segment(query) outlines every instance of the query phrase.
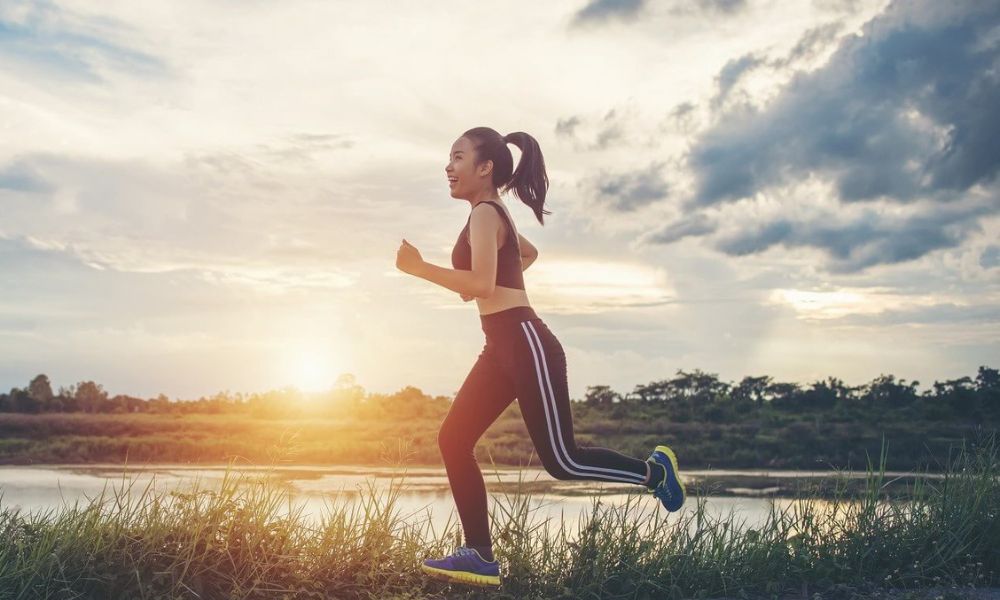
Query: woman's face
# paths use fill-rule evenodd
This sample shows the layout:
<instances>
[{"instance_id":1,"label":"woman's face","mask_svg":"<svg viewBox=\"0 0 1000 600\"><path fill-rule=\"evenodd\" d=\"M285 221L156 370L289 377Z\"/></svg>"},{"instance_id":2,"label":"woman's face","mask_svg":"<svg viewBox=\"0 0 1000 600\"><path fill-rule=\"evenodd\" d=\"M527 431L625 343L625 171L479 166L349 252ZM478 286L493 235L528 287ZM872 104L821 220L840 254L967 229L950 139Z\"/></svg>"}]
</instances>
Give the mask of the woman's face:
<instances>
[{"instance_id":1,"label":"woman's face","mask_svg":"<svg viewBox=\"0 0 1000 600\"><path fill-rule=\"evenodd\" d=\"M482 187L489 184L491 176L490 171L491 161L479 165L478 170L474 164L475 157L472 141L465 137L460 137L453 144L450 152L449 161L446 167L446 174L449 180L450 194L453 198L460 198L467 199L474 196Z\"/></svg>"}]
</instances>

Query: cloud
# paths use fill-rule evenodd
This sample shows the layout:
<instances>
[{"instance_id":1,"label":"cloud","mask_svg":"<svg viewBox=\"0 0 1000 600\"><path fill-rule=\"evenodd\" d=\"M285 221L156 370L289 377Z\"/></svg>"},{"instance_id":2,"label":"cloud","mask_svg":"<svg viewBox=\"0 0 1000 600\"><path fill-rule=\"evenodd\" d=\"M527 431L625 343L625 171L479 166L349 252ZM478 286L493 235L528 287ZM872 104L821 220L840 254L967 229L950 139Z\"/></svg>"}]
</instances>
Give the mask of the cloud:
<instances>
[{"instance_id":1,"label":"cloud","mask_svg":"<svg viewBox=\"0 0 1000 600\"><path fill-rule=\"evenodd\" d=\"M280 162L288 162L298 165L315 163L317 156L325 152L353 148L356 141L347 138L341 134L296 133L285 136L280 142L271 144L258 144L257 148L270 159Z\"/></svg>"},{"instance_id":2,"label":"cloud","mask_svg":"<svg viewBox=\"0 0 1000 600\"><path fill-rule=\"evenodd\" d=\"M558 119L555 129L555 133L560 137L567 137L572 138L574 135L576 127L580 124L581 120L578 116L573 116L565 119Z\"/></svg>"},{"instance_id":3,"label":"cloud","mask_svg":"<svg viewBox=\"0 0 1000 600\"><path fill-rule=\"evenodd\" d=\"M742 80L753 71L765 68L776 72L814 58L825 48L835 42L843 26L842 22L833 22L812 28L803 33L793 47L783 56L775 58L768 57L765 52L756 51L748 52L737 58L727 61L716 77L716 95L708 102L713 112L727 110L748 110L747 103L730 108L725 106L730 94Z\"/></svg>"},{"instance_id":4,"label":"cloud","mask_svg":"<svg viewBox=\"0 0 1000 600\"><path fill-rule=\"evenodd\" d=\"M681 219L665 226L658 230L646 235L644 241L652 243L659 243L663 244L675 242L685 237L694 236L698 236L710 233L716 230L716 225L708 218L704 214L697 213Z\"/></svg>"},{"instance_id":5,"label":"cloud","mask_svg":"<svg viewBox=\"0 0 1000 600\"><path fill-rule=\"evenodd\" d=\"M301 179L293 172L262 164L258 154L233 151L191 154L174 163L157 164L139 159L115 160L44 153L23 154L5 166L0 162L0 211L3 228L27 239L33 246L69 252L94 269L147 273L189 270L208 281L279 293L286 290L325 288L335 290L353 285L358 277L355 269L331 265L350 255L352 245L364 246L374 232L357 227L338 236L344 247L328 243L331 221L338 222L341 216L319 204L301 198ZM271 144L257 145L256 150L269 157L275 150ZM339 143L322 136L318 143L336 148ZM290 136L302 145L302 136Z\"/></svg>"},{"instance_id":6,"label":"cloud","mask_svg":"<svg viewBox=\"0 0 1000 600\"><path fill-rule=\"evenodd\" d=\"M592 0L574 15L572 25L577 26L595 23L602 23L612 19L629 20L634 20L646 4L645 0Z\"/></svg>"},{"instance_id":7,"label":"cloud","mask_svg":"<svg viewBox=\"0 0 1000 600\"><path fill-rule=\"evenodd\" d=\"M716 96L709 102L714 111L723 103L731 90L744 74L765 63L765 59L752 53L748 53L736 59L730 60L725 64L717 77L718 90Z\"/></svg>"},{"instance_id":8,"label":"cloud","mask_svg":"<svg viewBox=\"0 0 1000 600\"><path fill-rule=\"evenodd\" d=\"M820 50L834 41L842 30L843 24L839 22L833 22L811 28L804 33L785 57L772 62L772 66L782 67L792 63L813 58Z\"/></svg>"},{"instance_id":9,"label":"cloud","mask_svg":"<svg viewBox=\"0 0 1000 600\"><path fill-rule=\"evenodd\" d=\"M628 212L665 198L669 191L669 186L662 173L663 163L653 163L648 168L618 173L602 172L589 181L581 184L592 189L599 202L605 207L617 211Z\"/></svg>"},{"instance_id":10,"label":"cloud","mask_svg":"<svg viewBox=\"0 0 1000 600\"><path fill-rule=\"evenodd\" d=\"M555 130L556 134L560 137L572 140L578 150L604 150L616 142L623 142L626 138L625 124L629 119L616 108L612 108L599 119L595 125L591 125L586 118L576 115L566 118L558 118ZM581 141L578 131L588 126L596 131L593 135L593 140L588 143Z\"/></svg>"},{"instance_id":11,"label":"cloud","mask_svg":"<svg viewBox=\"0 0 1000 600\"><path fill-rule=\"evenodd\" d=\"M851 315L842 319L843 324L877 327L905 324L967 324L1000 325L1000 307L994 303L986 304L958 304L950 302L923 307L919 307L897 310L890 310L875 314Z\"/></svg>"},{"instance_id":12,"label":"cloud","mask_svg":"<svg viewBox=\"0 0 1000 600\"><path fill-rule=\"evenodd\" d=\"M994 245L990 245L980 254L979 263L983 268L992 268L1000 266L1000 246Z\"/></svg>"},{"instance_id":13,"label":"cloud","mask_svg":"<svg viewBox=\"0 0 1000 600\"><path fill-rule=\"evenodd\" d=\"M984 4L975 12L970 5L951 5L953 13L944 12L945 4L925 9L922 2L896 2L887 12L866 24L864 36L848 36L826 66L814 72L797 76L776 100L760 112L725 119L696 140L688 158L699 182L692 206L703 206L742 199L757 191L817 172L836 179L840 199L850 202L884 198L906 201L938 192L966 190L974 184L993 180L1000 165L1000 113L992 108L1000 104L1000 76L994 66L1000 56L1000 44L983 41L1000 19L1000 5ZM938 16L921 24L909 16L925 12Z\"/></svg>"},{"instance_id":14,"label":"cloud","mask_svg":"<svg viewBox=\"0 0 1000 600\"><path fill-rule=\"evenodd\" d=\"M747 4L746 0L702 0L698 4L705 9L726 13L733 13L743 9Z\"/></svg>"},{"instance_id":15,"label":"cloud","mask_svg":"<svg viewBox=\"0 0 1000 600\"><path fill-rule=\"evenodd\" d=\"M641 14L654 4L645 0L591 0L585 6L575 13L571 22L571 27L577 27L603 24L613 20L628 22L635 22ZM747 4L746 0L698 0L694 2L677 0L668 8L670 14L675 16L693 14L699 15L732 14L740 12Z\"/></svg>"},{"instance_id":16,"label":"cloud","mask_svg":"<svg viewBox=\"0 0 1000 600\"><path fill-rule=\"evenodd\" d=\"M970 232L982 231L977 218L996 211L992 203L974 202L963 205L936 206L927 210L901 217L887 211L866 210L858 217L848 220L841 220L835 215L826 215L802 222L781 218L741 228L737 233L717 240L716 248L730 255L743 255L760 252L778 244L788 247L814 247L825 251L832 261L828 267L832 272L845 273L854 272L878 264L893 264L916 259L933 250L958 246Z\"/></svg>"},{"instance_id":17,"label":"cloud","mask_svg":"<svg viewBox=\"0 0 1000 600\"><path fill-rule=\"evenodd\" d=\"M957 246L969 233L980 230L978 220L1000 209L994 184L1000 165L1000 68L1000 5L993 3L956 4L917 0L896 2L863 26L863 35L846 35L825 66L809 73L797 73L771 102L760 109L744 105L719 114L715 124L695 138L685 159L694 179L693 192L683 204L686 219L646 236L651 240L674 241L688 235L706 235L715 229L694 215L707 208L743 204L812 179L830 182L833 200L843 205L895 204L912 207L908 213L868 211L856 218L796 209L741 223L743 229L715 241L715 247L733 256L760 252L776 244L819 248L829 253L835 270L849 271L915 259L933 250ZM741 76L765 62L750 53L728 63L720 73L716 107ZM769 64L774 67L795 60L836 35L837 25L827 25L807 31L786 58ZM979 199L953 207L971 194Z\"/></svg>"},{"instance_id":18,"label":"cloud","mask_svg":"<svg viewBox=\"0 0 1000 600\"><path fill-rule=\"evenodd\" d=\"M39 69L58 74L67 78L95 82L104 81L103 72L114 70L146 75L161 74L167 70L166 64L158 57L118 42L113 38L131 32L123 23L107 17L84 17L46 1L30 2L14 1L0 6L0 56L5 57L9 65L17 65L36 76Z\"/></svg>"},{"instance_id":19,"label":"cloud","mask_svg":"<svg viewBox=\"0 0 1000 600\"><path fill-rule=\"evenodd\" d=\"M16 160L0 169L0 189L4 189L21 192L47 192L52 191L53 187L45 178L37 167L29 162L22 160Z\"/></svg>"}]
</instances>

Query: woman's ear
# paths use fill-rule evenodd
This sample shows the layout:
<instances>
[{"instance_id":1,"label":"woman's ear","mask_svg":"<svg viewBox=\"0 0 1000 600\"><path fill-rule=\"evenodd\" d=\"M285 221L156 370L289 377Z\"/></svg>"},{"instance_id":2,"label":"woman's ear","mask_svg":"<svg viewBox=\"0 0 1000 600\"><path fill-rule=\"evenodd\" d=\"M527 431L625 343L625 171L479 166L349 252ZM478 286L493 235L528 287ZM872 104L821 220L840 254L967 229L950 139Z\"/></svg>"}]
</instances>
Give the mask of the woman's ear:
<instances>
[{"instance_id":1,"label":"woman's ear","mask_svg":"<svg viewBox=\"0 0 1000 600\"><path fill-rule=\"evenodd\" d=\"M480 175L485 177L490 175L492 171L493 167L493 163L492 159L490 159L481 164L479 170Z\"/></svg>"}]
</instances>

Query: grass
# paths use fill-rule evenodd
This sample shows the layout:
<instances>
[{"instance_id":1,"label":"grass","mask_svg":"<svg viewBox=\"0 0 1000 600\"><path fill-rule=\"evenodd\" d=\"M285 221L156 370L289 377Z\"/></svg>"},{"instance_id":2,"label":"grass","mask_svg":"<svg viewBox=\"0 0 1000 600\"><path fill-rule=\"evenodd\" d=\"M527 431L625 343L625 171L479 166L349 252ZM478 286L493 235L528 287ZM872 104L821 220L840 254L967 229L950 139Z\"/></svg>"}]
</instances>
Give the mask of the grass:
<instances>
[{"instance_id":1,"label":"grass","mask_svg":"<svg viewBox=\"0 0 1000 600\"><path fill-rule=\"evenodd\" d=\"M945 476L937 480L918 479L902 502L887 496L885 442L876 466L869 461L864 495L850 499L838 493L823 501L810 496L807 487L784 510L773 507L765 523L749 529L730 516L712 518L705 509L706 497L690 487L692 510L683 513L649 512L637 516L640 505L656 500L638 491L621 506L605 505L598 496L573 530L561 522L554 530L533 512L530 492L498 493L490 520L504 584L498 591L462 587L427 578L417 568L422 558L450 553L461 540L457 521L436 532L430 519L401 513L396 504L406 475L405 460L398 461L399 473L384 490L370 485L353 504L333 499L319 522L303 519L289 489L276 483L269 472L242 472L229 466L219 487L159 493L150 482L136 498L129 483L87 502L55 511L22 514L6 507L0 513L0 599L57 598L129 599L218 598L612 598L879 597L889 590L958 589L1000 585L1000 457L995 434L989 434L939 460ZM834 489L846 491L846 484L834 477Z\"/></svg>"}]
</instances>

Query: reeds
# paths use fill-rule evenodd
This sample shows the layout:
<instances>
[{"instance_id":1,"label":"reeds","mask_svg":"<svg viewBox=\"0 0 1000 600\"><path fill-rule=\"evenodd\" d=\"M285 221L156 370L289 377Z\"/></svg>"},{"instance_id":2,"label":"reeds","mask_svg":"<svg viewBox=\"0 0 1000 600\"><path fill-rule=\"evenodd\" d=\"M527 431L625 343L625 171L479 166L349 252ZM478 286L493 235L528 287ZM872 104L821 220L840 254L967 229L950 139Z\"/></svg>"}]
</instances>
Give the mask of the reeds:
<instances>
[{"instance_id":1,"label":"reeds","mask_svg":"<svg viewBox=\"0 0 1000 600\"><path fill-rule=\"evenodd\" d=\"M190 598L421 598L454 597L541 598L696 598L842 595L845 590L877 596L882 589L985 586L1000 584L1000 466L996 436L993 432L943 458L944 478L936 480L918 478L903 502L887 497L885 474L887 447L884 442L878 466L868 463L866 492L858 499L842 493L848 486L835 475L834 498L819 500L804 489L782 510L774 503L764 524L750 528L730 514L712 518L705 509L706 498L690 485L690 510L669 514L664 510L638 513L656 500L643 490L630 495L622 505L606 505L595 495L589 513L576 520L575 530L561 521L554 529L532 509L531 495L519 489L494 495L490 521L504 584L499 590L467 588L426 578L419 570L420 558L448 554L461 539L460 523L450 521L437 532L428 516L400 513L397 500L406 478L405 458L397 460L398 474L381 490L370 482L353 503L333 496L320 520L303 519L292 499L293 492L278 482L271 470L243 473L230 464L217 488L156 492L152 480L136 498L131 484L60 511L26 514L5 507L0 513L0 599L56 598L133 599Z\"/></svg>"}]
</instances>

